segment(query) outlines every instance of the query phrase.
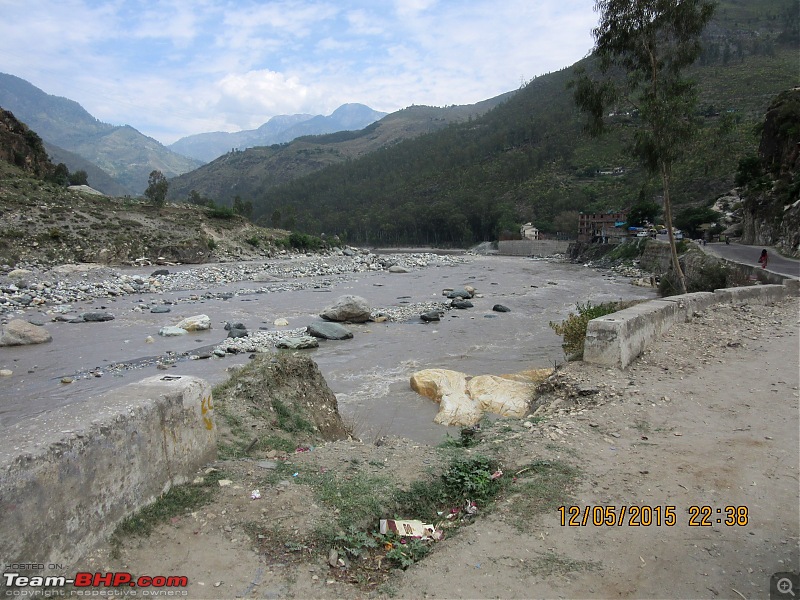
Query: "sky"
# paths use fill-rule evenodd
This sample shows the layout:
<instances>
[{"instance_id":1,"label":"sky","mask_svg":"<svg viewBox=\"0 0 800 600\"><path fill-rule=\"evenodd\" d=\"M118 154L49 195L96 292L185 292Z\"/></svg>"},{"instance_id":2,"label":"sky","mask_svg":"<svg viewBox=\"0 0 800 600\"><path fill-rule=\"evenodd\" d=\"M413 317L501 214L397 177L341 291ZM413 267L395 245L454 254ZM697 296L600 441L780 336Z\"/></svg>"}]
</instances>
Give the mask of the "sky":
<instances>
[{"instance_id":1,"label":"sky","mask_svg":"<svg viewBox=\"0 0 800 600\"><path fill-rule=\"evenodd\" d=\"M276 115L305 113L328 115L344 103L362 103L378 111L393 112L412 105L445 106L478 102L516 89L536 76L562 69L585 57L592 48L591 29L598 23L593 0L126 0L0 0L0 71L19 77L50 94L75 100L101 122L131 126L166 145L197 132L253 130Z\"/></svg>"}]
</instances>

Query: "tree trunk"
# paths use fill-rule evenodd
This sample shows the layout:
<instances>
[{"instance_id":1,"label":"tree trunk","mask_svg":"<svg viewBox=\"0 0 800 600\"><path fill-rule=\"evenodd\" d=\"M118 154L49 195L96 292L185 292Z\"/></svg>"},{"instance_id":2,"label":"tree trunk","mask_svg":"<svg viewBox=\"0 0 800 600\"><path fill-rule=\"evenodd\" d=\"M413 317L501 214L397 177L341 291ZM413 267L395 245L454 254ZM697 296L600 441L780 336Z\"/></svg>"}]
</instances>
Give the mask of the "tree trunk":
<instances>
[{"instance_id":1,"label":"tree trunk","mask_svg":"<svg viewBox=\"0 0 800 600\"><path fill-rule=\"evenodd\" d=\"M681 294L687 293L685 277L680 265L678 257L676 243L673 232L670 195L670 166L662 161L661 164L661 171L664 194L664 210L666 225L671 252L672 266L676 276Z\"/></svg>"}]
</instances>

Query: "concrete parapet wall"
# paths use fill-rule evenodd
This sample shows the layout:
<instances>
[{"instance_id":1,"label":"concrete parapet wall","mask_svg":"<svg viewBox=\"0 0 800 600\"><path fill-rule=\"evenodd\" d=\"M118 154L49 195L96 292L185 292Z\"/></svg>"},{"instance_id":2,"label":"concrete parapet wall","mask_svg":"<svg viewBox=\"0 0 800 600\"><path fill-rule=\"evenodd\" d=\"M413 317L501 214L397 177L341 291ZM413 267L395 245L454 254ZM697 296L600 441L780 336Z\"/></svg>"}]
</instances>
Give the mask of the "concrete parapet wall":
<instances>
[{"instance_id":1,"label":"concrete parapet wall","mask_svg":"<svg viewBox=\"0 0 800 600\"><path fill-rule=\"evenodd\" d=\"M549 256L555 254L563 254L567 252L570 242L559 240L508 240L498 242L498 250L500 255L523 256Z\"/></svg>"},{"instance_id":2,"label":"concrete parapet wall","mask_svg":"<svg viewBox=\"0 0 800 600\"><path fill-rule=\"evenodd\" d=\"M786 291L786 295L789 297L800 297L800 279L786 279L783 281L783 285Z\"/></svg>"},{"instance_id":3,"label":"concrete parapet wall","mask_svg":"<svg viewBox=\"0 0 800 600\"><path fill-rule=\"evenodd\" d=\"M589 321L586 334L583 360L590 363L624 369L656 339L678 321L690 321L694 313L717 303L763 303L777 301L789 296L796 296L797 280L787 280L787 285L765 285L720 289L713 292L701 292L676 296L650 301Z\"/></svg>"},{"instance_id":4,"label":"concrete parapet wall","mask_svg":"<svg viewBox=\"0 0 800 600\"><path fill-rule=\"evenodd\" d=\"M787 288L782 285L758 285L753 286L718 289L713 292L719 302L732 303L759 303L770 302L782 299L787 296Z\"/></svg>"},{"instance_id":5,"label":"concrete parapet wall","mask_svg":"<svg viewBox=\"0 0 800 600\"><path fill-rule=\"evenodd\" d=\"M150 503L172 486L185 482L202 466L216 457L216 432L210 386L203 380L194 377L156 376L89 400L60 409L3 429L0 447L0 561L6 564L19 562L70 565L110 535L123 519Z\"/></svg>"},{"instance_id":6,"label":"concrete parapet wall","mask_svg":"<svg viewBox=\"0 0 800 600\"><path fill-rule=\"evenodd\" d=\"M697 292L672 296L661 299L661 301L677 303L681 309L685 312L685 320L689 322L695 312L701 311L718 302L720 298L711 292Z\"/></svg>"},{"instance_id":7,"label":"concrete parapet wall","mask_svg":"<svg viewBox=\"0 0 800 600\"><path fill-rule=\"evenodd\" d=\"M586 334L583 360L590 363L625 368L656 338L669 329L675 322L685 320L686 309L678 303L656 300L647 302L589 321Z\"/></svg>"}]
</instances>

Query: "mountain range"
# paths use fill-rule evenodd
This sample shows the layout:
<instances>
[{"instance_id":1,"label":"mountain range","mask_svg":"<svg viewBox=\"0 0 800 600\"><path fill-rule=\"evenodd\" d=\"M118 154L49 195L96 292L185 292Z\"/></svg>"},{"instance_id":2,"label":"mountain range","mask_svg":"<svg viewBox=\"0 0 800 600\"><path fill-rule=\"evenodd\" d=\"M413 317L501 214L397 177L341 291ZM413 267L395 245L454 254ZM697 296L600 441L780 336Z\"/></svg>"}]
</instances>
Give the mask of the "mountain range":
<instances>
[{"instance_id":1,"label":"mountain range","mask_svg":"<svg viewBox=\"0 0 800 600\"><path fill-rule=\"evenodd\" d=\"M231 150L287 142L299 136L330 133L345 130L361 129L386 115L361 104L344 104L328 116L303 114L275 116L258 129L233 133L206 133L185 137L167 147L129 126L116 126L100 121L73 100L48 94L25 80L13 75L0 73L0 106L13 114L41 137L53 162L65 164L70 171L86 171L91 186L111 196L141 195L147 187L150 172L158 169L169 179L193 170Z\"/></svg>"},{"instance_id":2,"label":"mountain range","mask_svg":"<svg viewBox=\"0 0 800 600\"><path fill-rule=\"evenodd\" d=\"M89 183L106 193L139 195L146 189L149 172L160 169L168 178L198 168L203 163L168 150L157 141L128 126L115 126L99 121L75 101L48 94L21 78L0 72L0 105L37 133L44 141L56 162L63 162L71 171L84 170L94 173ZM86 161L104 172L110 180L88 166Z\"/></svg>"},{"instance_id":3,"label":"mountain range","mask_svg":"<svg viewBox=\"0 0 800 600\"><path fill-rule=\"evenodd\" d=\"M592 56L573 66L535 78L517 90L474 105L439 108L415 105L388 115L359 130L301 136L291 141L242 149L225 138L229 151L203 166L170 171L169 200L180 201L199 197L229 207L238 199L253 205L253 216L264 224L312 233L337 234L354 244L461 244L494 239L517 230L520 223L530 221L546 234L568 233L576 227L578 211L596 212L630 207L641 202L660 202L660 184L627 153L639 125L635 114L618 111L614 131L603 138L589 138L568 86L574 79L575 67L595 68ZM719 0L713 19L702 37L702 56L687 74L697 82L699 135L684 151L673 172L673 204L677 212L695 206L710 206L733 187L739 165L757 155L759 139L756 133L771 102L779 93L797 86L797 54L800 43L798 4L792 0ZM133 138L132 128L116 128L94 120L81 125L80 133L65 127L59 111L76 110L77 105L63 99L39 124L17 114L48 143L61 144L45 131L50 122L61 118L63 137L96 140ZM316 119L296 114L265 125L264 130L293 129ZM94 150L108 153L110 143Z\"/></svg>"},{"instance_id":4,"label":"mountain range","mask_svg":"<svg viewBox=\"0 0 800 600\"><path fill-rule=\"evenodd\" d=\"M376 111L362 104L353 103L342 105L328 116L304 114L280 115L273 117L257 129L234 132L216 132L196 134L180 139L167 147L175 152L207 163L232 150L243 150L247 148L289 142L298 137L306 135L317 135L349 130L359 130L384 117L388 113Z\"/></svg>"}]
</instances>

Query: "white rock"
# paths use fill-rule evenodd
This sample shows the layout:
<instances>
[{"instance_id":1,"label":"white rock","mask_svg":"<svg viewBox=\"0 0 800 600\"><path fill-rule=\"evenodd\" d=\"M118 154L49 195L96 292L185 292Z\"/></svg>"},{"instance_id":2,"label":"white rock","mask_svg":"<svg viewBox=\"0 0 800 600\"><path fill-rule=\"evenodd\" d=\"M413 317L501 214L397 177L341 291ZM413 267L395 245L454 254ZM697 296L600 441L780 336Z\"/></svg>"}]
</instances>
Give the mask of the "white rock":
<instances>
[{"instance_id":1,"label":"white rock","mask_svg":"<svg viewBox=\"0 0 800 600\"><path fill-rule=\"evenodd\" d=\"M158 333L160 336L169 337L178 336L187 334L187 330L180 327L170 326L160 328Z\"/></svg>"},{"instance_id":2,"label":"white rock","mask_svg":"<svg viewBox=\"0 0 800 600\"><path fill-rule=\"evenodd\" d=\"M467 389L471 398L478 403L482 410L505 416L517 417L522 418L527 412L528 406L534 395L536 384L510 380L493 375L481 375L470 379L467 383Z\"/></svg>"},{"instance_id":3,"label":"white rock","mask_svg":"<svg viewBox=\"0 0 800 600\"><path fill-rule=\"evenodd\" d=\"M211 327L211 322L209 317L206 314L196 315L197 316L188 317L179 322L176 326L187 331L196 331L209 330Z\"/></svg>"},{"instance_id":4,"label":"white rock","mask_svg":"<svg viewBox=\"0 0 800 600\"><path fill-rule=\"evenodd\" d=\"M434 420L437 423L448 426L454 425L469 426L481 421L482 413L478 403L468 396L466 375L460 372L444 369L427 369L413 374L410 383L412 388L418 393L440 403L440 409Z\"/></svg>"}]
</instances>

